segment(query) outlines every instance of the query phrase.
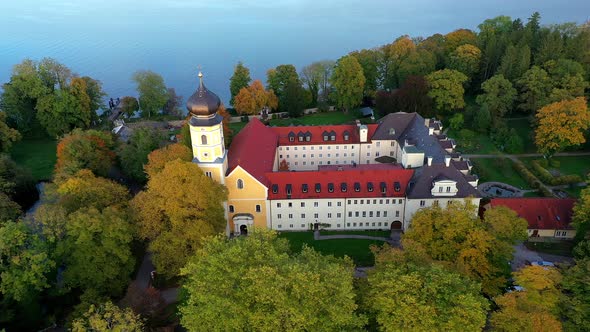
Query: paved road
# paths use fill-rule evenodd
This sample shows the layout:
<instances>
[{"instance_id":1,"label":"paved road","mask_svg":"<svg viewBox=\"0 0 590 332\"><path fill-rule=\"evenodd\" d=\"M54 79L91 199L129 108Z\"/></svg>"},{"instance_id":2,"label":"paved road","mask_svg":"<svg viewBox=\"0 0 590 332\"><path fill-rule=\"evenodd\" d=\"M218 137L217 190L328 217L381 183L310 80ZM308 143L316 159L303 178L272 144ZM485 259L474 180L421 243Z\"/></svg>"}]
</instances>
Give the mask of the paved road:
<instances>
[{"instance_id":1,"label":"paved road","mask_svg":"<svg viewBox=\"0 0 590 332\"><path fill-rule=\"evenodd\" d=\"M156 270L151 260L151 256L148 252L144 257L141 265L137 273L136 278L134 282L138 285L139 289L146 290L150 285L150 278L151 280L150 272ZM167 288L169 289L160 290L160 293L168 305L177 301L178 293L178 288Z\"/></svg>"},{"instance_id":2,"label":"paved road","mask_svg":"<svg viewBox=\"0 0 590 332\"><path fill-rule=\"evenodd\" d=\"M515 251L513 261L512 259L511 265L512 271L516 271L524 267L530 262L543 260L552 262L557 263L567 263L569 264L573 262L573 258L569 257L549 254L533 251L528 249L523 243L514 246Z\"/></svg>"}]
</instances>

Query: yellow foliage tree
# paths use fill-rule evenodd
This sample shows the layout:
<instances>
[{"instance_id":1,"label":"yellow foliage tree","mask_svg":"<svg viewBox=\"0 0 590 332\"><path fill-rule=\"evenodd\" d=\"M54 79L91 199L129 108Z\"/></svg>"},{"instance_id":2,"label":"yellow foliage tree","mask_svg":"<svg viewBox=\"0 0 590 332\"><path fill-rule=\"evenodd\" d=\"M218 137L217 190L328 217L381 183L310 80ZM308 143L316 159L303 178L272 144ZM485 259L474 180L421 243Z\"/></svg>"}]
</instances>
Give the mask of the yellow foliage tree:
<instances>
[{"instance_id":1,"label":"yellow foliage tree","mask_svg":"<svg viewBox=\"0 0 590 332\"><path fill-rule=\"evenodd\" d=\"M265 107L269 107L271 109L276 109L278 106L278 99L272 90L266 90L260 80L255 80L250 86L241 89L234 99L234 106L239 114L250 115L256 114Z\"/></svg>"},{"instance_id":2,"label":"yellow foliage tree","mask_svg":"<svg viewBox=\"0 0 590 332\"><path fill-rule=\"evenodd\" d=\"M167 163L173 160L191 161L193 156L191 150L187 147L179 143L175 143L153 151L148 155L148 163L144 166L144 170L150 178L162 170Z\"/></svg>"},{"instance_id":3,"label":"yellow foliage tree","mask_svg":"<svg viewBox=\"0 0 590 332\"><path fill-rule=\"evenodd\" d=\"M187 261L201 246L204 238L221 233L225 229L226 223L222 204L227 198L227 192L226 188L206 176L196 164L178 159L175 159L165 164L162 170L151 175L147 184L147 189L139 193L131 202L131 206L137 221L140 236L150 241L149 248L153 255L153 261L159 273L167 277L176 276Z\"/></svg>"},{"instance_id":4,"label":"yellow foliage tree","mask_svg":"<svg viewBox=\"0 0 590 332\"><path fill-rule=\"evenodd\" d=\"M536 116L538 124L535 134L535 142L539 151L544 154L550 156L570 146L575 146L585 142L584 131L590 127L590 113L588 110L585 97L579 97L572 100L564 100L550 104L538 110Z\"/></svg>"}]
</instances>

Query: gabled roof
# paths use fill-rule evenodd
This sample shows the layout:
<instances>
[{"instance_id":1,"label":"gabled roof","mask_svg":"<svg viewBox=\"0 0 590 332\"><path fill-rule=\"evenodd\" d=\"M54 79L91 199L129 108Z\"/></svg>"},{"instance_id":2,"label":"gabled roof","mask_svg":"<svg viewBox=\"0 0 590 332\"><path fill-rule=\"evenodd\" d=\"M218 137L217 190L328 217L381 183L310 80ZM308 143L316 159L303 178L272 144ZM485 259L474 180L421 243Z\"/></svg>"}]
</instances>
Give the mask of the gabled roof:
<instances>
[{"instance_id":1,"label":"gabled roof","mask_svg":"<svg viewBox=\"0 0 590 332\"><path fill-rule=\"evenodd\" d=\"M481 196L478 191L472 186L461 172L455 168L452 164L448 167L444 164L433 164L430 166L424 165L420 171L421 172L416 172L414 178L411 180L414 182L410 189L409 188L408 198L412 199L429 198L437 198L430 193L433 187L433 183L439 179L446 179L456 181L456 186L458 190L457 195L447 197L450 198L482 197Z\"/></svg>"},{"instance_id":2,"label":"gabled roof","mask_svg":"<svg viewBox=\"0 0 590 332\"><path fill-rule=\"evenodd\" d=\"M263 184L267 184L265 173L272 171L274 163L278 137L274 131L260 122L257 118L253 118L233 139L228 152L228 175L239 165L250 174Z\"/></svg>"},{"instance_id":3,"label":"gabled roof","mask_svg":"<svg viewBox=\"0 0 590 332\"><path fill-rule=\"evenodd\" d=\"M396 167L389 169L347 169L340 171L312 171L290 172L275 172L266 174L269 184L268 199L272 200L281 199L335 198L392 197L405 197L407 186L413 174L413 170L400 169ZM302 190L304 183L309 189L306 193ZM291 191L289 196L286 187L291 184ZM381 189L381 183L385 184L385 194ZM318 185L321 190L317 192Z\"/></svg>"},{"instance_id":4,"label":"gabled roof","mask_svg":"<svg viewBox=\"0 0 590 332\"><path fill-rule=\"evenodd\" d=\"M576 201L575 199L543 198L495 198L490 201L491 207L501 206L505 206L515 211L521 217L527 220L529 225L528 229L573 229L570 223L573 213L573 207Z\"/></svg>"},{"instance_id":5,"label":"gabled roof","mask_svg":"<svg viewBox=\"0 0 590 332\"><path fill-rule=\"evenodd\" d=\"M341 144L356 144L360 143L359 131L356 125L322 125L318 126L299 126L277 127L271 127L270 129L278 135L278 144L282 146L303 145ZM305 140L301 141L297 140L291 141L288 136L291 132L296 133L303 132L307 136L311 136L309 141ZM369 141L377 128L377 124L368 124L368 139ZM345 133L348 134L348 140L344 140ZM328 135L328 140L324 141L324 135ZM335 135L335 140L331 140L331 135Z\"/></svg>"},{"instance_id":6,"label":"gabled roof","mask_svg":"<svg viewBox=\"0 0 590 332\"><path fill-rule=\"evenodd\" d=\"M414 119L418 113L412 113L398 112L396 113L391 113L382 118L378 122L378 128L372 136L372 140L397 140L403 133L408 127Z\"/></svg>"}]
</instances>

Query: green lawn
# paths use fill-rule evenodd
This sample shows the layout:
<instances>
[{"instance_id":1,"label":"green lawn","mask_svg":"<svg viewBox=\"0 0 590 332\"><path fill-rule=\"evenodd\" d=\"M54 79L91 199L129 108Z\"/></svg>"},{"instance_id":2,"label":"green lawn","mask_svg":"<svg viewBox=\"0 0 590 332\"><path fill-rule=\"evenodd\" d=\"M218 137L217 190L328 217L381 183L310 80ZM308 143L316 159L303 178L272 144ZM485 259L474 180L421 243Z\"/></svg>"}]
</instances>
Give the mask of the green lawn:
<instances>
[{"instance_id":1,"label":"green lawn","mask_svg":"<svg viewBox=\"0 0 590 332\"><path fill-rule=\"evenodd\" d=\"M528 242L524 242L526 247L531 250L544 253L572 257L572 250L574 246L573 241L568 241L546 242Z\"/></svg>"},{"instance_id":2,"label":"green lawn","mask_svg":"<svg viewBox=\"0 0 590 332\"><path fill-rule=\"evenodd\" d=\"M240 130L244 128L247 123L248 122L236 122L232 123L229 123L229 127L233 132L234 137Z\"/></svg>"},{"instance_id":3,"label":"green lawn","mask_svg":"<svg viewBox=\"0 0 590 332\"><path fill-rule=\"evenodd\" d=\"M352 111L345 113L338 111L333 112L317 113L309 115L303 116L299 118L276 119L270 120L270 124L274 126L304 125L333 125L350 123L358 118L356 112Z\"/></svg>"},{"instance_id":4,"label":"green lawn","mask_svg":"<svg viewBox=\"0 0 590 332\"><path fill-rule=\"evenodd\" d=\"M313 232L282 232L279 236L289 240L291 248L294 252L299 252L304 244L325 255L333 255L336 257L342 257L347 256L351 258L357 266L374 266L374 257L370 249L371 245L382 246L385 242L381 241L358 239L340 239L315 241L313 238ZM369 235L373 232L322 232L322 235L341 234L358 234ZM384 232L388 234L389 232Z\"/></svg>"},{"instance_id":5,"label":"green lawn","mask_svg":"<svg viewBox=\"0 0 590 332\"><path fill-rule=\"evenodd\" d=\"M565 175L570 174L577 174L585 179L590 172L590 156L572 156L570 157L552 157L553 160L559 161L560 165L558 169L561 173Z\"/></svg>"},{"instance_id":6,"label":"green lawn","mask_svg":"<svg viewBox=\"0 0 590 332\"><path fill-rule=\"evenodd\" d=\"M36 181L51 179L57 158L56 153L57 142L46 138L44 139L31 139L23 140L14 144L11 150L11 155L13 159L17 164L30 170L33 176Z\"/></svg>"},{"instance_id":7,"label":"green lawn","mask_svg":"<svg viewBox=\"0 0 590 332\"><path fill-rule=\"evenodd\" d=\"M522 189L530 189L530 186L519 175L512 167L512 160L505 158L472 158L471 160L475 167L475 172L480 178L479 183L482 183L492 181L503 182Z\"/></svg>"},{"instance_id":8,"label":"green lawn","mask_svg":"<svg viewBox=\"0 0 590 332\"><path fill-rule=\"evenodd\" d=\"M534 143L533 136L533 130L531 126L530 122L528 118L517 118L513 119L506 119L506 122L509 128L514 128L523 141L524 153L534 153L538 151Z\"/></svg>"}]
</instances>

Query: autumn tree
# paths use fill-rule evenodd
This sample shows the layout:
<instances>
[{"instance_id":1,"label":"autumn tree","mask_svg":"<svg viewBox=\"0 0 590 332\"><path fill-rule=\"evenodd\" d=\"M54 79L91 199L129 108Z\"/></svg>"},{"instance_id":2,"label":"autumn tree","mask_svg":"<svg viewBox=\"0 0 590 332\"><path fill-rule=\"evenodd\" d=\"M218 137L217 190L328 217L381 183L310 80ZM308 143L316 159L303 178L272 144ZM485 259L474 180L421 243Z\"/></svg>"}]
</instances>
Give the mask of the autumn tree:
<instances>
[{"instance_id":1,"label":"autumn tree","mask_svg":"<svg viewBox=\"0 0 590 332\"><path fill-rule=\"evenodd\" d=\"M375 269L369 272L367 294L363 296L363 305L375 320L381 331L419 330L424 331L481 330L485 325L488 305L487 301L480 293L480 285L455 272L449 271L439 264L432 264L425 260L419 249L414 244L402 250L395 248L385 247L375 252Z\"/></svg>"},{"instance_id":2,"label":"autumn tree","mask_svg":"<svg viewBox=\"0 0 590 332\"><path fill-rule=\"evenodd\" d=\"M234 99L242 89L248 87L251 80L250 76L250 72L248 68L244 66L240 60L234 68L234 73L230 79L230 105L235 106Z\"/></svg>"},{"instance_id":3,"label":"autumn tree","mask_svg":"<svg viewBox=\"0 0 590 332\"><path fill-rule=\"evenodd\" d=\"M147 127L143 127L135 129L127 142L123 142L119 147L117 152L123 171L129 176L141 182L146 181L146 176L144 170L144 165L146 165L148 161L148 155L154 150L158 148L163 138L161 133L154 129Z\"/></svg>"},{"instance_id":4,"label":"autumn tree","mask_svg":"<svg viewBox=\"0 0 590 332\"><path fill-rule=\"evenodd\" d=\"M8 222L4 224L0 224L0 294L6 299L11 299L18 302L29 300L33 295L49 287L50 282L47 275L55 267L55 263L49 256L45 244L36 233L22 222ZM5 309L0 303L0 309L5 310Z\"/></svg>"},{"instance_id":5,"label":"autumn tree","mask_svg":"<svg viewBox=\"0 0 590 332\"><path fill-rule=\"evenodd\" d=\"M489 211L484 215L484 221L480 220L476 213L474 206L467 202L466 204L456 203L449 205L444 209L436 206L419 210L413 217L411 226L404 236L404 239L412 240L424 247L427 254L434 259L453 267L459 272L474 280L481 282L484 293L490 295L495 295L499 293L506 283L504 272L513 255L510 246L526 237L526 222L512 214L512 211L500 209L493 213ZM492 225L497 221L502 226L497 228Z\"/></svg>"},{"instance_id":6,"label":"autumn tree","mask_svg":"<svg viewBox=\"0 0 590 332\"><path fill-rule=\"evenodd\" d=\"M163 79L160 75L152 71L141 70L136 72L132 75L132 79L137 85L136 89L139 94L139 101L142 113L142 116L150 118L152 114L156 114L161 111L168 100L168 92Z\"/></svg>"},{"instance_id":7,"label":"autumn tree","mask_svg":"<svg viewBox=\"0 0 590 332\"><path fill-rule=\"evenodd\" d=\"M159 273L167 277L172 277L178 275L180 268L186 264L188 258L201 248L203 239L208 236L218 234L224 230L226 224L222 202L228 197L226 188L205 175L196 164L176 159L166 163L162 170L154 174L150 174L146 189L135 196L131 203L132 208L137 224L140 237L150 241L149 249L153 254L152 259Z\"/></svg>"},{"instance_id":8,"label":"autumn tree","mask_svg":"<svg viewBox=\"0 0 590 332\"><path fill-rule=\"evenodd\" d=\"M481 54L481 50L476 46L469 44L465 44L458 47L450 53L448 63L448 69L452 69L461 72L466 75L471 80L478 71L480 66Z\"/></svg>"},{"instance_id":9,"label":"autumn tree","mask_svg":"<svg viewBox=\"0 0 590 332\"><path fill-rule=\"evenodd\" d=\"M121 99L121 110L127 117L131 117L135 115L135 114L139 109L139 104L136 98L130 96L126 96Z\"/></svg>"},{"instance_id":10,"label":"autumn tree","mask_svg":"<svg viewBox=\"0 0 590 332\"><path fill-rule=\"evenodd\" d=\"M397 70L397 74L398 82L399 86L403 86L406 82L409 77L416 76L422 76L427 75L435 71L436 59L434 55L429 52L425 50L417 50L410 53L399 65Z\"/></svg>"},{"instance_id":11,"label":"autumn tree","mask_svg":"<svg viewBox=\"0 0 590 332\"><path fill-rule=\"evenodd\" d=\"M86 313L84 313L82 317L75 319L72 324L71 331L76 332L93 331L100 332L115 331L138 332L144 331L144 325L142 319L129 308L125 309L121 309L108 300L107 302L97 305L92 304Z\"/></svg>"},{"instance_id":12,"label":"autumn tree","mask_svg":"<svg viewBox=\"0 0 590 332\"><path fill-rule=\"evenodd\" d=\"M459 47L466 44L477 45L477 38L476 34L472 31L467 29L458 29L445 35L445 46L447 54L449 54L454 51Z\"/></svg>"},{"instance_id":13,"label":"autumn tree","mask_svg":"<svg viewBox=\"0 0 590 332\"><path fill-rule=\"evenodd\" d=\"M182 270L182 275L187 279L183 286L188 298L180 307L182 326L191 331L233 330L288 331L314 330L335 331L360 329L364 324L364 319L355 313L357 307L353 287L353 265L351 260L322 255L307 246L299 254L290 254L289 243L272 231L258 230L245 237L233 241L221 236L207 239L203 246Z\"/></svg>"},{"instance_id":14,"label":"autumn tree","mask_svg":"<svg viewBox=\"0 0 590 332\"><path fill-rule=\"evenodd\" d=\"M528 112L535 112L547 104L549 99L548 97L552 88L552 84L548 74L545 70L537 66L533 66L523 74L523 76L517 80L517 85L519 89L519 97L520 103L519 108Z\"/></svg>"},{"instance_id":15,"label":"autumn tree","mask_svg":"<svg viewBox=\"0 0 590 332\"><path fill-rule=\"evenodd\" d=\"M564 329L567 331L586 331L590 330L590 290L587 285L590 285L590 257L576 260L574 265L563 270L563 278L560 285L565 296L561 298L562 300L560 304L561 312L561 316L563 319Z\"/></svg>"},{"instance_id":16,"label":"autumn tree","mask_svg":"<svg viewBox=\"0 0 590 332\"><path fill-rule=\"evenodd\" d=\"M240 90L238 94L234 98L234 105L239 114L252 115L258 114L265 106L271 109L276 109L278 106L278 99L272 90L266 90L260 80L255 80L252 84Z\"/></svg>"},{"instance_id":17,"label":"autumn tree","mask_svg":"<svg viewBox=\"0 0 590 332\"><path fill-rule=\"evenodd\" d=\"M345 56L339 59L332 74L331 81L335 89L335 98L337 106L347 111L360 104L362 100L365 81L366 81L363 73L362 68L354 56Z\"/></svg>"},{"instance_id":18,"label":"autumn tree","mask_svg":"<svg viewBox=\"0 0 590 332\"><path fill-rule=\"evenodd\" d=\"M145 172L149 178L162 171L167 163L174 160L179 160L188 162L192 161L193 155L191 150L185 146L177 143L168 145L161 148L153 151L147 155L148 162L144 167Z\"/></svg>"},{"instance_id":19,"label":"autumn tree","mask_svg":"<svg viewBox=\"0 0 590 332\"><path fill-rule=\"evenodd\" d=\"M486 105L488 109L494 117L501 118L512 110L515 101L517 96L517 91L513 87L510 81L506 79L500 74L492 77L483 83L481 87L484 93L476 97L476 102L480 105Z\"/></svg>"},{"instance_id":20,"label":"autumn tree","mask_svg":"<svg viewBox=\"0 0 590 332\"><path fill-rule=\"evenodd\" d=\"M98 175L105 176L114 162L115 154L112 150L114 146L114 141L111 133L92 130L83 131L76 129L61 139L57 147L57 161L55 171L55 179L60 180L74 174L83 169L88 169Z\"/></svg>"},{"instance_id":21,"label":"autumn tree","mask_svg":"<svg viewBox=\"0 0 590 332\"><path fill-rule=\"evenodd\" d=\"M432 73L426 76L429 88L428 96L433 99L436 107L439 111L451 111L455 109L459 109L465 107L465 102L463 97L465 92L463 85L468 79L466 75L458 71L449 69L444 69Z\"/></svg>"},{"instance_id":22,"label":"autumn tree","mask_svg":"<svg viewBox=\"0 0 590 332\"><path fill-rule=\"evenodd\" d=\"M490 322L494 330L501 331L562 331L562 325L557 316L559 309L560 292L557 288L561 280L561 276L557 269L537 266L528 266L517 272L513 273L514 279L516 284L524 288L522 291L515 291L493 298L499 309L492 313L490 318Z\"/></svg>"},{"instance_id":23,"label":"autumn tree","mask_svg":"<svg viewBox=\"0 0 590 332\"><path fill-rule=\"evenodd\" d=\"M590 125L590 114L588 110L585 98L579 97L573 100L566 100L550 104L538 110L536 117L538 121L538 125L535 132L535 142L540 152L548 156L552 156L556 152L562 151L564 148L581 144L585 142L584 132Z\"/></svg>"}]
</instances>

